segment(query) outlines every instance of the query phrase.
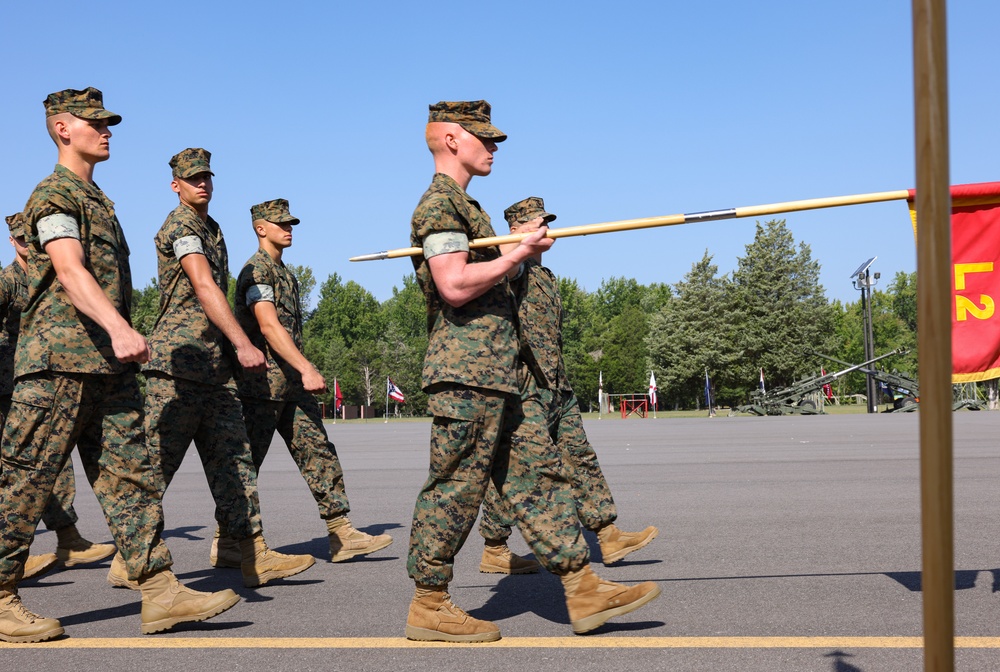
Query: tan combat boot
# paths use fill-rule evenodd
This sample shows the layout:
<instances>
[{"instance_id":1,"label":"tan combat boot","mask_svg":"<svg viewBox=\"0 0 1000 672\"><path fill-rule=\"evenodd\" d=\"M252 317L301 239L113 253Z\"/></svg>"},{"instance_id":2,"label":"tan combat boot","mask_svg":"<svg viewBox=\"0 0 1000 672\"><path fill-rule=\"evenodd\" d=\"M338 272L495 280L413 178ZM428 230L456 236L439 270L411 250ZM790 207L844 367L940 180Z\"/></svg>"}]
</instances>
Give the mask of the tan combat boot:
<instances>
[{"instance_id":1,"label":"tan combat boot","mask_svg":"<svg viewBox=\"0 0 1000 672\"><path fill-rule=\"evenodd\" d=\"M601 549L603 564L607 565L617 562L629 554L646 546L658 536L658 528L650 526L639 532L625 532L616 527L612 522L596 531Z\"/></svg>"},{"instance_id":2,"label":"tan combat boot","mask_svg":"<svg viewBox=\"0 0 1000 672\"><path fill-rule=\"evenodd\" d=\"M140 590L138 582L129 578L126 564L120 552L117 552L113 559L107 577L107 582L114 587L124 588L132 590Z\"/></svg>"},{"instance_id":3,"label":"tan combat boot","mask_svg":"<svg viewBox=\"0 0 1000 672\"><path fill-rule=\"evenodd\" d=\"M512 575L536 573L540 570L540 564L531 557L522 557L513 553L503 540L486 540L479 569L483 573L492 573Z\"/></svg>"},{"instance_id":4,"label":"tan combat boot","mask_svg":"<svg viewBox=\"0 0 1000 672\"><path fill-rule=\"evenodd\" d=\"M162 570L139 579L138 584L142 593L141 634L151 634L168 630L181 623L204 621L227 610L239 602L240 598L230 588L213 593L207 593L194 590L181 585L170 570Z\"/></svg>"},{"instance_id":5,"label":"tan combat boot","mask_svg":"<svg viewBox=\"0 0 1000 672\"><path fill-rule=\"evenodd\" d=\"M363 555L375 552L389 546L393 540L390 535L384 534L373 536L355 529L346 515L325 521L328 529L331 558L331 562L339 562L347 560L358 555Z\"/></svg>"},{"instance_id":6,"label":"tan combat boot","mask_svg":"<svg viewBox=\"0 0 1000 672\"><path fill-rule=\"evenodd\" d=\"M27 610L21 602L14 587L10 586L0 586L0 641L11 643L32 643L46 641L62 635L64 631L59 621L55 619L41 617Z\"/></svg>"},{"instance_id":7,"label":"tan combat boot","mask_svg":"<svg viewBox=\"0 0 1000 672\"><path fill-rule=\"evenodd\" d=\"M221 532L217 526L210 551L210 565L216 568L232 568L239 569L242 564L242 556L240 548L239 541Z\"/></svg>"},{"instance_id":8,"label":"tan combat boot","mask_svg":"<svg viewBox=\"0 0 1000 672\"><path fill-rule=\"evenodd\" d=\"M29 555L25 563L22 580L26 580L32 578L40 576L51 570L57 563L58 559L56 555L52 553L45 553L47 554Z\"/></svg>"},{"instance_id":9,"label":"tan combat boot","mask_svg":"<svg viewBox=\"0 0 1000 672\"><path fill-rule=\"evenodd\" d=\"M637 609L660 595L660 589L654 582L644 582L634 586L627 586L604 580L595 575L588 564L581 569L570 573L561 577L565 593L568 611L574 634L584 634L602 625L612 617L628 613Z\"/></svg>"},{"instance_id":10,"label":"tan combat boot","mask_svg":"<svg viewBox=\"0 0 1000 672\"><path fill-rule=\"evenodd\" d=\"M499 629L494 623L474 618L452 603L445 587L424 586L417 584L415 594L410 606L405 631L406 636L409 640L472 643L498 641L501 637Z\"/></svg>"},{"instance_id":11,"label":"tan combat boot","mask_svg":"<svg viewBox=\"0 0 1000 672\"><path fill-rule=\"evenodd\" d=\"M100 561L114 553L117 548L112 544L94 544L80 535L74 524L70 526L56 530L57 540L56 554L59 561L67 567Z\"/></svg>"},{"instance_id":12,"label":"tan combat boot","mask_svg":"<svg viewBox=\"0 0 1000 672\"><path fill-rule=\"evenodd\" d=\"M245 587L255 587L264 585L273 580L293 576L306 570L315 563L315 559L309 555L292 555L284 554L271 550L267 545L261 532L251 537L239 541L242 559L241 568Z\"/></svg>"}]
</instances>

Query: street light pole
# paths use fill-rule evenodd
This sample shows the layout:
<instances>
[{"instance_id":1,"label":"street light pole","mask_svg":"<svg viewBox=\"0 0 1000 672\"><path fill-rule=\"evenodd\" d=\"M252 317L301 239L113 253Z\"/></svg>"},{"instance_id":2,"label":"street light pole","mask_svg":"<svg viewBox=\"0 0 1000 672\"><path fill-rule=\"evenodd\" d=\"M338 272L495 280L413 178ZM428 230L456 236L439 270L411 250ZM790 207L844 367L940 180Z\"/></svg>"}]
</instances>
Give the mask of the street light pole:
<instances>
[{"instance_id":1,"label":"street light pole","mask_svg":"<svg viewBox=\"0 0 1000 672\"><path fill-rule=\"evenodd\" d=\"M875 358L875 352L871 300L871 288L876 285L880 277L880 273L876 272L872 275L869 268L877 258L877 255L864 263L851 275L853 286L861 292L862 329L864 360L868 361ZM871 374L866 374L867 413L873 413L877 412L878 384Z\"/></svg>"}]
</instances>

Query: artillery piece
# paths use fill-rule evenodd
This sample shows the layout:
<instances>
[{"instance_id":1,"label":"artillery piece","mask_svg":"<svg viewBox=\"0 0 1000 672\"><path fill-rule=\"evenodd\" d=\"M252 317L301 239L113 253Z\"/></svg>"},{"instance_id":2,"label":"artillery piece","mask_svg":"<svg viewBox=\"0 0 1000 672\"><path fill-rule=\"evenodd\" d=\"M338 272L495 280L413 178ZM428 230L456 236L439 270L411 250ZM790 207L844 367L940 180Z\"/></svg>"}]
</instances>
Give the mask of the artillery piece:
<instances>
[{"instance_id":1,"label":"artillery piece","mask_svg":"<svg viewBox=\"0 0 1000 672\"><path fill-rule=\"evenodd\" d=\"M918 409L919 398L919 384L917 380L899 373L890 373L873 368L869 369L862 365L859 371L871 377L892 391L893 401L893 408L885 412L910 412ZM819 352L811 352L817 356L850 367L850 363ZM905 354L905 351L899 353Z\"/></svg>"},{"instance_id":2,"label":"artillery piece","mask_svg":"<svg viewBox=\"0 0 1000 672\"><path fill-rule=\"evenodd\" d=\"M883 359L903 353L903 350L894 350L860 364L850 365L843 370L803 379L787 387L766 391L757 390L751 393L750 404L735 407L729 415L743 412L761 416L798 414L807 415L822 413L814 400L809 396L843 376Z\"/></svg>"},{"instance_id":3,"label":"artillery piece","mask_svg":"<svg viewBox=\"0 0 1000 672\"><path fill-rule=\"evenodd\" d=\"M903 374L886 372L875 369L860 368L859 371L868 375L891 390L893 399L892 407L884 412L911 412L918 409L920 394L918 381ZM982 410L985 406L976 399L957 398L953 402L953 412L965 408L972 410ZM848 362L814 351L812 354L843 365L850 365Z\"/></svg>"}]
</instances>

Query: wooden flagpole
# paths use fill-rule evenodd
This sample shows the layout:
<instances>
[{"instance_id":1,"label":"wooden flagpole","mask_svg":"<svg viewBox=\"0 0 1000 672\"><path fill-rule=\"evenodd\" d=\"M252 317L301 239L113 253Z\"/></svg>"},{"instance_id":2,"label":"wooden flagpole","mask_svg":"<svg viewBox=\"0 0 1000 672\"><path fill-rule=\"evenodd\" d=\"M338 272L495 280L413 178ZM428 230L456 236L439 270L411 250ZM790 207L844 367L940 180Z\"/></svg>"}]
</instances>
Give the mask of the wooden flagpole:
<instances>
[{"instance_id":1,"label":"wooden flagpole","mask_svg":"<svg viewBox=\"0 0 1000 672\"><path fill-rule=\"evenodd\" d=\"M954 593L952 409L951 282L949 156L945 0L912 0L914 61L916 174L916 207L921 222L917 238L918 296L918 345L921 382L920 445L922 553L922 577L925 671L950 672L954 669Z\"/></svg>"},{"instance_id":2,"label":"wooden flagpole","mask_svg":"<svg viewBox=\"0 0 1000 672\"><path fill-rule=\"evenodd\" d=\"M682 224L767 215L791 212L906 199L909 195L909 190L900 190L792 201L763 205L741 207L718 210L607 222L603 223L548 229L546 237L554 239L677 225ZM416 256L422 254L422 247L408 247L352 257L350 261L367 261ZM489 247L509 243L517 243L531 233L497 236L469 241L470 248Z\"/></svg>"}]
</instances>

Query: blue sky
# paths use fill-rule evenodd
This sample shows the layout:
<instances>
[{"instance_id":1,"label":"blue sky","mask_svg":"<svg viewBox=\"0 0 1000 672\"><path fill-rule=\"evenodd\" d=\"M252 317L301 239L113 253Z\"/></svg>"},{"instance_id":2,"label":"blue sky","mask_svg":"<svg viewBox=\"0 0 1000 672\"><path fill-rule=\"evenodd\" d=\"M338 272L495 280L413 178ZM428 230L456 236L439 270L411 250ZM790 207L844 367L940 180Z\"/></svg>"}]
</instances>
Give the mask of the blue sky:
<instances>
[{"instance_id":1,"label":"blue sky","mask_svg":"<svg viewBox=\"0 0 1000 672\"><path fill-rule=\"evenodd\" d=\"M907 0L645 2L365 3L318 2L86 3L55 1L9 4L0 27L9 158L1 164L3 214L15 213L55 162L55 149L44 132L42 101L49 92L92 85L104 90L107 107L125 118L112 138L112 159L97 168L96 180L115 203L130 244L135 285L144 287L157 272L152 237L177 200L169 188L169 157L188 145L211 150L216 189L210 212L224 227L234 274L257 247L248 220L250 204L283 196L302 220L285 260L310 266L320 282L335 272L386 299L411 269L408 259L349 264L348 257L408 245L409 218L434 169L422 138L428 104L441 100L486 99L492 104L494 123L511 137L500 146L492 176L474 179L470 188L503 233L503 207L529 195L542 196L561 226L914 187L911 10ZM634 277L642 283L677 282L708 249L723 274L732 270L754 235L754 220L744 219L557 241L546 264L592 291L608 276ZM993 0L951 1L948 19L952 183L998 181L998 101L996 27L1000 21L1000 4ZM892 202L786 215L795 238L810 245L829 298L857 301L848 274L872 255L885 285L896 271L915 271L915 250L905 203Z\"/></svg>"}]
</instances>

